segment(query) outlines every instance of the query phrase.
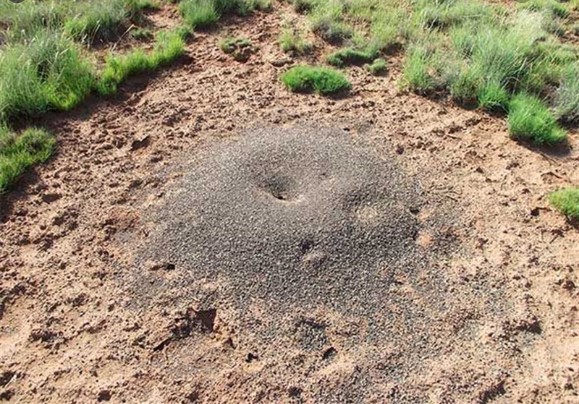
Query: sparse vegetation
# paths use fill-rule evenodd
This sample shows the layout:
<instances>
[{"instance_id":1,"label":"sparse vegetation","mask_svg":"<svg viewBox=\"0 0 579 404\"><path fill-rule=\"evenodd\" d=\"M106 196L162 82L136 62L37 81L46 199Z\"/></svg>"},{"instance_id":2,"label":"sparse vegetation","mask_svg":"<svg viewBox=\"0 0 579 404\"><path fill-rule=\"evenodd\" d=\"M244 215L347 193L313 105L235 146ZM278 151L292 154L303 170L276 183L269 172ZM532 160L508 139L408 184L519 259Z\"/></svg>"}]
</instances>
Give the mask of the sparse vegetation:
<instances>
[{"instance_id":1,"label":"sparse vegetation","mask_svg":"<svg viewBox=\"0 0 579 404\"><path fill-rule=\"evenodd\" d=\"M310 16L313 32L328 42L341 45L346 48L329 57L328 63L338 66L348 65L347 59L357 61L365 55L357 50L370 49L386 53L405 48L405 59L401 84L406 89L424 95L435 93L441 96L447 94L460 105L506 114L513 98L521 93L544 100L543 118L554 110L556 119L568 123L576 122L578 114L579 54L574 47L561 44L557 36L574 28L565 21L577 4L552 0L523 0L515 7L472 0L463 1L453 0L438 1L416 0L392 1L354 0L347 2L331 2L320 0L311 0L301 9ZM548 143L561 137L562 130L557 127L550 135L536 137ZM513 133L512 137L520 139L521 133Z\"/></svg>"},{"instance_id":2,"label":"sparse vegetation","mask_svg":"<svg viewBox=\"0 0 579 404\"><path fill-rule=\"evenodd\" d=\"M0 192L4 192L26 169L36 164L44 162L52 155L55 146L55 142L54 138L42 129L30 128L18 135L10 132L6 126L0 126Z\"/></svg>"},{"instance_id":3,"label":"sparse vegetation","mask_svg":"<svg viewBox=\"0 0 579 404\"><path fill-rule=\"evenodd\" d=\"M552 205L556 208L562 213L570 219L579 220L579 187L569 187L571 188L562 189L551 194L550 193L549 199Z\"/></svg>"},{"instance_id":4,"label":"sparse vegetation","mask_svg":"<svg viewBox=\"0 0 579 404\"><path fill-rule=\"evenodd\" d=\"M361 0L339 1L313 0L288 0L296 10L309 16L312 32L324 41L342 47L326 57L326 63L335 66L361 65L372 74L383 74L388 65L381 55L401 51L404 58L401 86L418 94L448 96L458 104L507 115L511 137L539 144L552 144L565 140L566 134L559 124L574 125L579 121L579 53L574 45L562 45L560 37L578 31L573 17L578 3L553 0L520 0L516 6L486 3L479 0L401 0ZM271 8L271 0L175 0L187 27L168 33L153 33L145 23L144 11L160 6L160 0L105 0L98 2L70 0L28 0L22 3L0 2L0 125L4 128L53 110L69 110L81 102L92 92L109 96L130 75L156 69L173 61L184 52L185 37L191 30L210 26L226 15L242 15ZM283 81L292 91L314 91L324 94L343 91L350 87L348 80L336 70L309 66L298 66L284 74ZM128 35L141 40L156 38L153 50L132 49L123 55L110 54L101 68L91 47L120 39ZM295 26L284 26L279 38L279 45L284 52L300 55L310 52L313 46ZM247 61L254 48L250 42L242 38L226 38L219 46L238 61Z\"/></svg>"},{"instance_id":5,"label":"sparse vegetation","mask_svg":"<svg viewBox=\"0 0 579 404\"><path fill-rule=\"evenodd\" d=\"M438 81L435 75L435 71L432 66L437 55L422 45L416 45L409 50L403 70L403 85L419 94L426 94L434 90L439 86Z\"/></svg>"},{"instance_id":6,"label":"sparse vegetation","mask_svg":"<svg viewBox=\"0 0 579 404\"><path fill-rule=\"evenodd\" d=\"M313 49L313 45L305 40L302 35L295 30L291 28L284 28L281 33L278 42L282 50L287 53L292 53L300 55L309 53Z\"/></svg>"},{"instance_id":7,"label":"sparse vegetation","mask_svg":"<svg viewBox=\"0 0 579 404\"><path fill-rule=\"evenodd\" d=\"M173 32L162 32L157 36L157 40L154 50L148 53L140 49L137 49L123 56L109 56L106 62L106 66L102 72L96 87L99 94L104 95L109 95L116 92L119 84L121 83L128 77L135 74L158 69L161 66L166 65L174 60L183 54L185 44L182 33L175 31Z\"/></svg>"},{"instance_id":8,"label":"sparse vegetation","mask_svg":"<svg viewBox=\"0 0 579 404\"><path fill-rule=\"evenodd\" d=\"M312 29L314 33L327 42L331 44L340 45L353 36L353 30L337 18L329 16L323 15L316 18L313 23Z\"/></svg>"},{"instance_id":9,"label":"sparse vegetation","mask_svg":"<svg viewBox=\"0 0 579 404\"><path fill-rule=\"evenodd\" d=\"M131 33L132 37L138 40L144 40L153 38L154 34L153 33L150 29L144 28L136 28L131 31Z\"/></svg>"},{"instance_id":10,"label":"sparse vegetation","mask_svg":"<svg viewBox=\"0 0 579 404\"><path fill-rule=\"evenodd\" d=\"M90 92L94 90L101 94L111 94L124 79L133 74L165 65L183 53L186 30L180 29L171 33L159 33L154 51L146 53L137 49L122 57L112 55L108 57L105 68L99 73L89 47L96 41L117 40L131 25L135 32L149 32L143 27L134 27L142 18L142 10L156 7L157 3L150 0L106 0L98 3L64 0L30 1L20 3L0 2L0 25L3 44L0 50L0 147L0 189L4 189L28 166L45 160L54 146L54 139L40 129L25 130L19 135L10 132L10 124L39 116L51 110L63 111L73 108L85 99Z\"/></svg>"},{"instance_id":11,"label":"sparse vegetation","mask_svg":"<svg viewBox=\"0 0 579 404\"><path fill-rule=\"evenodd\" d=\"M344 92L351 88L351 84L342 73L336 70L328 68L316 66L307 66L303 65L293 67L283 74L281 78L282 82L293 92L315 92L324 95L329 95Z\"/></svg>"}]
</instances>

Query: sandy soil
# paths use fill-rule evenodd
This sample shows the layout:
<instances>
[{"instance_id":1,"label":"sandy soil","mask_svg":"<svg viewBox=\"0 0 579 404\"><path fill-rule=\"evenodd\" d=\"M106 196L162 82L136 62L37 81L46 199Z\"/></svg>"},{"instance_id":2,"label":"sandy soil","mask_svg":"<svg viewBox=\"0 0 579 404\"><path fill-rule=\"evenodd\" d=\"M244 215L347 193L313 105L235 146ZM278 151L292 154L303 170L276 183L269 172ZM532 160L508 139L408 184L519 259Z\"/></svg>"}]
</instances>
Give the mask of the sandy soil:
<instances>
[{"instance_id":1,"label":"sandy soil","mask_svg":"<svg viewBox=\"0 0 579 404\"><path fill-rule=\"evenodd\" d=\"M283 20L297 17L284 7L273 12L225 22L221 30L197 35L188 48L188 57L162 75L132 79L116 99L92 102L71 114L50 116L45 121L59 137L59 151L53 160L22 180L19 190L0 199L0 399L18 402L360 402L577 402L579 383L578 291L579 231L550 207L545 196L558 187L579 183L578 134L571 132L569 149L553 151L535 150L509 140L504 119L397 91L400 63L393 57L386 77L371 77L361 67L346 70L355 88L348 97L333 100L312 95L290 94L277 80L287 61L275 43ZM237 314L235 306L217 306L222 300L174 299L174 289L161 287L179 274L180 268L140 264L139 257L157 228L149 213L165 207L191 166L224 141L242 137L248 128L314 126L338 128L371 143L377 153L394 154L404 173L418 181L427 197L449 203L449 221L435 233L421 233L415 240L425 249L446 241L454 246L438 262L440 279L397 276L391 287L426 315L413 315L400 333L371 345L370 317L348 315L322 306L276 317L265 304L252 305L254 323ZM249 37L259 48L246 64L236 63L218 49L217 42L227 33ZM200 280L194 287L209 296L220 294L228 280ZM435 282L445 301L426 300L423 286ZM407 346L413 333L429 343L424 346ZM277 332L275 339L254 331L265 325ZM408 308L391 305L391 313L402 313ZM426 208L418 214L426 221L430 214ZM430 323L411 323L415 318L429 319Z\"/></svg>"}]
</instances>

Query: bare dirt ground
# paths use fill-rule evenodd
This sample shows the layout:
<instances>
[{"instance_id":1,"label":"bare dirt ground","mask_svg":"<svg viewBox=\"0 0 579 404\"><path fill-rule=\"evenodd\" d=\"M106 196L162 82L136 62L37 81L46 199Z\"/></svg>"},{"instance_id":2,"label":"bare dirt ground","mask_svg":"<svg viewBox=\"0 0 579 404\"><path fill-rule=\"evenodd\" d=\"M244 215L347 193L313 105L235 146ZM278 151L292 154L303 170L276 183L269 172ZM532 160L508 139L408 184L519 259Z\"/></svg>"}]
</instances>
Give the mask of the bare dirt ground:
<instances>
[{"instance_id":1,"label":"bare dirt ground","mask_svg":"<svg viewBox=\"0 0 579 404\"><path fill-rule=\"evenodd\" d=\"M285 58L275 45L283 19L299 17L278 6L273 12L225 21L220 30L196 35L183 62L154 78L134 78L115 100L95 101L69 115L54 115L45 120L59 138L58 155L24 179L18 191L2 197L0 232L0 399L24 402L476 402L570 403L579 401L579 344L578 309L579 231L550 207L545 196L558 187L579 183L578 134L571 133L569 150L533 150L509 140L504 119L397 91L399 61L393 57L386 77L371 77L361 67L346 70L355 90L345 99L290 94L277 80ZM225 142L243 138L248 128L332 127L366 143L376 153L396 159L405 175L419 182L424 196L438 203L415 212L420 222L449 214L433 232L421 232L415 237L419 248L441 252L435 263L415 272L398 271L390 277L381 313L370 314L328 305L292 304L290 312L279 314L266 299L248 302L244 314L224 292L232 282L221 272L219 279L188 278L195 295L187 295L188 284L171 282L183 276L183 267L141 261L159 231L151 213L164 210L193 168ZM227 33L249 37L258 49L246 64L236 63L218 49L217 42ZM372 327L389 327L387 335ZM375 287L367 299L377 298ZM400 296L398 304L387 296Z\"/></svg>"}]
</instances>

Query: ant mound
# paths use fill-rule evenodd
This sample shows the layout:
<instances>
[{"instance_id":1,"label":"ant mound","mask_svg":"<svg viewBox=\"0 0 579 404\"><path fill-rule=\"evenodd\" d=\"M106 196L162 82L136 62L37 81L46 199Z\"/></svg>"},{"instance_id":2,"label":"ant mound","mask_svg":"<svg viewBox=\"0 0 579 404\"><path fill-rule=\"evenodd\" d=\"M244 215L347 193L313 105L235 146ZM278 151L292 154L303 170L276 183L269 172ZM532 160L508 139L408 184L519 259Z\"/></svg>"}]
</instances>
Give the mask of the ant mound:
<instances>
[{"instance_id":1,"label":"ant mound","mask_svg":"<svg viewBox=\"0 0 579 404\"><path fill-rule=\"evenodd\" d=\"M254 298L265 299L278 310L291 309L295 305L316 307L320 305L359 314L368 314L377 309L376 302L382 299L394 273L387 268L403 266L410 273L423 260L414 241L419 228L415 214L418 197L415 189L393 161L381 158L369 148L358 145L340 130L260 130L224 147L211 149L203 162L185 177L163 212L165 226L152 243L154 251L162 255L161 261L168 262L195 278L226 278L235 292L231 296L240 306Z\"/></svg>"},{"instance_id":2,"label":"ant mound","mask_svg":"<svg viewBox=\"0 0 579 404\"><path fill-rule=\"evenodd\" d=\"M210 401L224 383L231 386L229 400L246 400L245 393L252 390L268 391L267 400L279 400L280 389L322 401L331 396L339 401L386 398L382 389L396 381L398 388L411 400L423 398L424 390L412 391L413 380L422 365L426 376L432 373L433 358L442 357L445 370L454 351L460 356L474 348L472 336L457 337L458 326L447 319L477 306L473 294L448 279L439 264L453 246L442 240L453 215L437 201L428 201L415 182L397 164L395 155L341 130L313 127L288 129L273 128L254 130L238 139L209 146L168 195L166 203L153 214L153 229L137 255L132 281L135 305L180 309L172 335L155 347L166 350L170 340L194 345L172 353L172 373L197 371L196 381ZM214 350L216 337L235 353ZM473 374L473 394L484 378L479 374ZM215 369L233 369L230 373L213 376ZM146 271L152 261L163 271ZM430 219L420 213L425 207L431 212ZM456 359L457 373L465 370ZM249 373L246 368L260 362ZM477 364L489 356L472 361ZM285 375L280 385L279 374Z\"/></svg>"}]
</instances>

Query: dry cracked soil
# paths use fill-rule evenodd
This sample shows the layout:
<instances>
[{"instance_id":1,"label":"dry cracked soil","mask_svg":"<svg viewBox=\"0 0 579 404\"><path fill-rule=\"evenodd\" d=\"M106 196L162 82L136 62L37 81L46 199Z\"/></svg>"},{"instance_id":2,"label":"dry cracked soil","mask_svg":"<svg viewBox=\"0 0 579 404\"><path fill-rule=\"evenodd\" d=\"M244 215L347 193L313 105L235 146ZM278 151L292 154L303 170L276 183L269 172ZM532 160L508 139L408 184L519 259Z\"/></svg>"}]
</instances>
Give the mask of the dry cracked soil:
<instances>
[{"instance_id":1,"label":"dry cracked soil","mask_svg":"<svg viewBox=\"0 0 579 404\"><path fill-rule=\"evenodd\" d=\"M579 230L551 208L545 196L556 188L579 183L578 133L571 131L569 149L552 151L533 149L509 140L504 119L398 91L399 59L391 58L389 75L375 78L356 66L347 70L354 91L339 100L287 92L277 78L294 61L281 54L276 43L283 21L300 19L287 8L277 6L273 12L225 20L218 30L197 34L180 63L156 76L132 78L114 100L94 100L74 112L49 116L45 122L59 137L59 152L50 162L24 177L16 191L1 197L0 252L0 399L16 402L216 402L569 403L578 402L579 376L578 296ZM218 43L225 33L250 38L256 50L244 64L220 52ZM151 18L162 27L178 18L170 7ZM317 53L328 51L319 43Z\"/></svg>"}]
</instances>

